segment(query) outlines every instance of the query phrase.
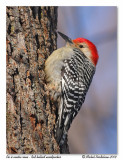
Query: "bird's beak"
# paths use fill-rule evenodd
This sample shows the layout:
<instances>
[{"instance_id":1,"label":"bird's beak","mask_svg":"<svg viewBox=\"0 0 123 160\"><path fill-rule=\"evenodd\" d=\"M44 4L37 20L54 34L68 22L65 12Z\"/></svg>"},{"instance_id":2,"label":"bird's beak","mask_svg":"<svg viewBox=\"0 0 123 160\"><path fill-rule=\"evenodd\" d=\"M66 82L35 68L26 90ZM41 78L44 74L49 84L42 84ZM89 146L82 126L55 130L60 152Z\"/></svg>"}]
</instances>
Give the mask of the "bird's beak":
<instances>
[{"instance_id":1,"label":"bird's beak","mask_svg":"<svg viewBox=\"0 0 123 160\"><path fill-rule=\"evenodd\" d=\"M72 39L60 32L58 32L58 33L65 41L73 44Z\"/></svg>"}]
</instances>

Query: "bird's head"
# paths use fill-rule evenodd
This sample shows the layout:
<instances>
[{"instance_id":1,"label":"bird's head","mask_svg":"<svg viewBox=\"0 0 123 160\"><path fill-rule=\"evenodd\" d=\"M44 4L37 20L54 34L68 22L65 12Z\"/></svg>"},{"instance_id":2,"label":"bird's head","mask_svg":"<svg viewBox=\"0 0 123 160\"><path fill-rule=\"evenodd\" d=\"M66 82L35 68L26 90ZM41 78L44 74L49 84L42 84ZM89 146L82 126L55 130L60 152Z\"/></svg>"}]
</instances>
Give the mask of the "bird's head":
<instances>
[{"instance_id":1,"label":"bird's head","mask_svg":"<svg viewBox=\"0 0 123 160\"><path fill-rule=\"evenodd\" d=\"M68 43L66 44L76 48L80 49L85 56L96 66L96 65L98 61L99 55L98 57L98 52L95 45L90 41L84 38L78 38L73 40L68 37L62 33L60 32L58 32L61 37Z\"/></svg>"}]
</instances>

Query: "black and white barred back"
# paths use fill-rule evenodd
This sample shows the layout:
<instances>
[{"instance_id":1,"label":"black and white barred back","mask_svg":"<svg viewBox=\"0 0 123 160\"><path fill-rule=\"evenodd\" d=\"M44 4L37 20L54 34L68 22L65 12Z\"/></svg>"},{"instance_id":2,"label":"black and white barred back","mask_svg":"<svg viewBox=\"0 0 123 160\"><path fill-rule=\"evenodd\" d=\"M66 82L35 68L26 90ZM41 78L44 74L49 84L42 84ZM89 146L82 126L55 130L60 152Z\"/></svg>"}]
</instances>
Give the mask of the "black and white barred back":
<instances>
[{"instance_id":1,"label":"black and white barred back","mask_svg":"<svg viewBox=\"0 0 123 160\"><path fill-rule=\"evenodd\" d=\"M69 59L64 60L64 66L61 73L62 75L61 85L62 91L62 95L60 103L59 115L56 126L56 139L59 145L63 145L65 140L67 136L67 133L74 118L77 114L81 107L84 102L86 94L91 83L93 76L95 72L95 67L92 63L79 49L76 48L72 50L76 53Z\"/></svg>"}]
</instances>

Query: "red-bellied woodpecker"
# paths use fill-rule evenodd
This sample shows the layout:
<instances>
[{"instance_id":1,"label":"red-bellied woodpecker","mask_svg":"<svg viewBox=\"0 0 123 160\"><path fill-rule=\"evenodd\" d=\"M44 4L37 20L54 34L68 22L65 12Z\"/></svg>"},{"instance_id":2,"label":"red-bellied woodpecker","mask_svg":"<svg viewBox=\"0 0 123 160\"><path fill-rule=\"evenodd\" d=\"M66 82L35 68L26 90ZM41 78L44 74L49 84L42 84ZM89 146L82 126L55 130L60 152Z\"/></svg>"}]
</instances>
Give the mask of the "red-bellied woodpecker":
<instances>
[{"instance_id":1,"label":"red-bellied woodpecker","mask_svg":"<svg viewBox=\"0 0 123 160\"><path fill-rule=\"evenodd\" d=\"M74 40L72 40L68 37L60 32L58 32L61 37L67 42L66 46L56 50L49 56L45 63L45 71L46 75L47 87L49 88L51 96L54 100L54 101L58 101L59 108L58 109L58 119L56 123L55 136L58 143L58 144L62 146L67 136L67 133L74 118L76 116L82 105L84 103L85 97L90 85L93 77L98 59L98 53L96 48L94 44L88 40L83 38L78 38Z\"/></svg>"}]
</instances>

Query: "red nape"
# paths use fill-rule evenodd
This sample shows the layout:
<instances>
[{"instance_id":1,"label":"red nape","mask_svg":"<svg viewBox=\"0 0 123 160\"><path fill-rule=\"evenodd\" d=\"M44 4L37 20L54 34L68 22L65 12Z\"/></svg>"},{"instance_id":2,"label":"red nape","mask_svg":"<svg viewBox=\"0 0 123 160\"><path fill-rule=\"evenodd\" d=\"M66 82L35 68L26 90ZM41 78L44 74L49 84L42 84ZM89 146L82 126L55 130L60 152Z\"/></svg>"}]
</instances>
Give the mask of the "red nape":
<instances>
[{"instance_id":1,"label":"red nape","mask_svg":"<svg viewBox=\"0 0 123 160\"><path fill-rule=\"evenodd\" d=\"M95 45L90 41L86 39L82 38L76 38L78 39L74 39L73 42L76 43L81 43L85 42L88 46L91 52L92 56L93 63L95 64L95 67L98 61L98 57L99 58L97 49Z\"/></svg>"}]
</instances>

